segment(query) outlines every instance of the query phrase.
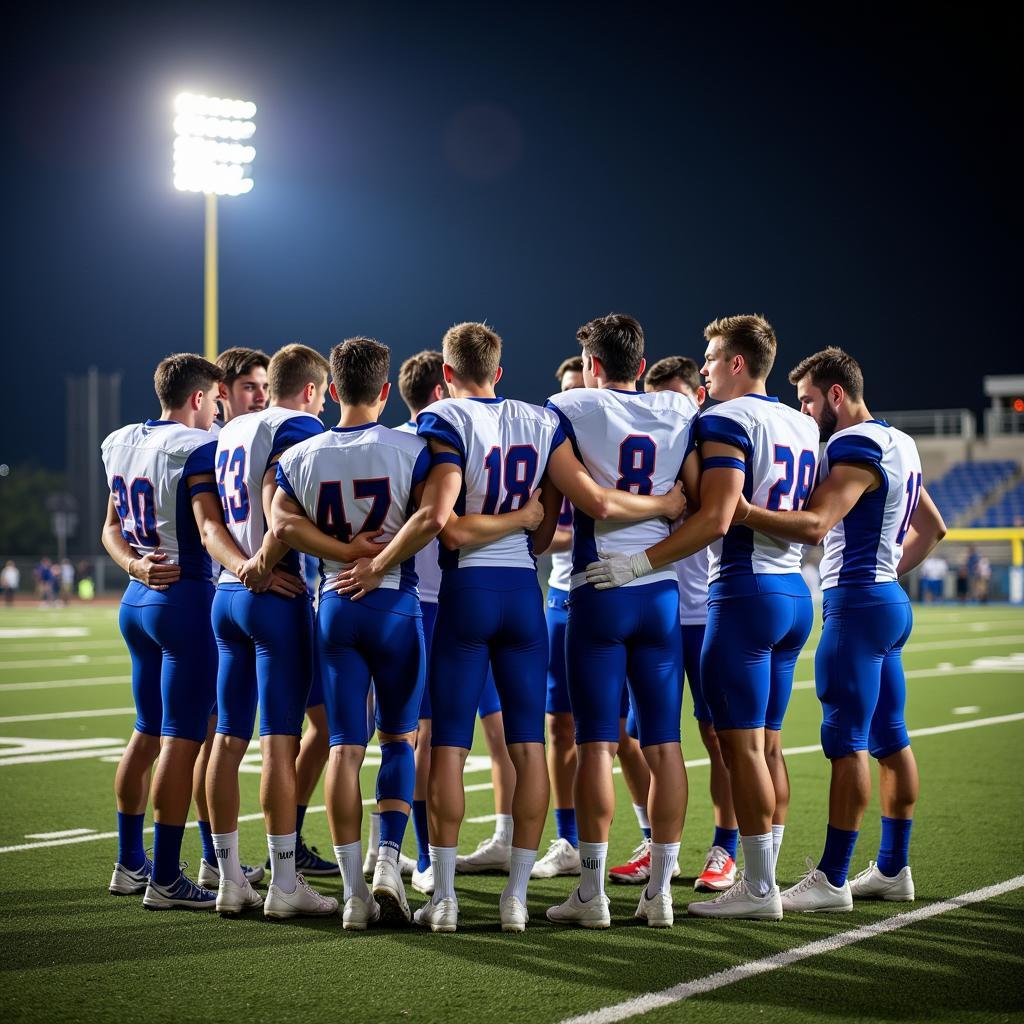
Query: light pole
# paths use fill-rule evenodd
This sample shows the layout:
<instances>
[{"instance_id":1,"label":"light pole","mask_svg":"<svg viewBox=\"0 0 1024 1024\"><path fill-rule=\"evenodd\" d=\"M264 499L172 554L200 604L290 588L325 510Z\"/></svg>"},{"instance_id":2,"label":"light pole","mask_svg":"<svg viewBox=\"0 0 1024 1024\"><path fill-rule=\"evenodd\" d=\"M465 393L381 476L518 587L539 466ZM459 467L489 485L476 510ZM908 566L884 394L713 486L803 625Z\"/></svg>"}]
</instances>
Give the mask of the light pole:
<instances>
[{"instance_id":1,"label":"light pole","mask_svg":"<svg viewBox=\"0 0 1024 1024\"><path fill-rule=\"evenodd\" d=\"M204 325L204 355L211 361L216 359L218 351L217 266L217 196L238 196L253 190L251 165L255 158L255 148L250 144L256 128L253 120L257 107L253 102L183 93L175 99L174 186L179 190L205 194Z\"/></svg>"}]
</instances>

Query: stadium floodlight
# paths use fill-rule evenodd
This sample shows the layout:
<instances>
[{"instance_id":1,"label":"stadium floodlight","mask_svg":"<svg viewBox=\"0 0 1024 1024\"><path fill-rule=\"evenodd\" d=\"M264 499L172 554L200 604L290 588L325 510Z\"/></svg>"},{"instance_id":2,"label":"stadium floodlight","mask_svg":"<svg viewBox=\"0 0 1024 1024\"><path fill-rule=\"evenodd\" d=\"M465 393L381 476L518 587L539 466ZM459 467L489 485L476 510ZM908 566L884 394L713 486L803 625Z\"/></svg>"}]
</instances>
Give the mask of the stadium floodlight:
<instances>
[{"instance_id":1,"label":"stadium floodlight","mask_svg":"<svg viewBox=\"0 0 1024 1024\"><path fill-rule=\"evenodd\" d=\"M182 93L175 100L173 164L175 189L182 191L205 194L204 351L208 359L215 360L218 350L217 275L217 196L238 196L250 192L255 184L250 171L257 152L251 142L255 129L256 104L249 101Z\"/></svg>"}]
</instances>

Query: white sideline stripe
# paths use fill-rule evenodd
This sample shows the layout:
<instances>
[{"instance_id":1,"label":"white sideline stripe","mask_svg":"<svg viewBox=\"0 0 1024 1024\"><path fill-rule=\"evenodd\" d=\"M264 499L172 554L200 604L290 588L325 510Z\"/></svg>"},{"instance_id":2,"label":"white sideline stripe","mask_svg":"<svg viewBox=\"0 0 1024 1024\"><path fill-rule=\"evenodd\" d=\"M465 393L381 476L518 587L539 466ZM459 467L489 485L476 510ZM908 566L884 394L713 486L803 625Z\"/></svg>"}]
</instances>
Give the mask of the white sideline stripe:
<instances>
[{"instance_id":1,"label":"white sideline stripe","mask_svg":"<svg viewBox=\"0 0 1024 1024\"><path fill-rule=\"evenodd\" d=\"M118 684L131 682L131 675L120 675L86 678L8 683L0 683L0 692L36 690Z\"/></svg>"},{"instance_id":2,"label":"white sideline stripe","mask_svg":"<svg viewBox=\"0 0 1024 1024\"><path fill-rule=\"evenodd\" d=\"M0 767L53 762L104 757L123 754L124 743L117 746L101 747L88 749L32 754L25 754L7 757L0 756Z\"/></svg>"},{"instance_id":3,"label":"white sideline stripe","mask_svg":"<svg viewBox=\"0 0 1024 1024\"><path fill-rule=\"evenodd\" d=\"M482 824L496 821L497 814L491 814L487 815L483 815L474 817L465 818L466 823L475 824Z\"/></svg>"},{"instance_id":4,"label":"white sideline stripe","mask_svg":"<svg viewBox=\"0 0 1024 1024\"><path fill-rule=\"evenodd\" d=\"M127 707L56 712L7 716L0 718L0 724L56 720L61 719L75 719L97 717L111 717L130 714L135 716L137 712L135 706Z\"/></svg>"},{"instance_id":5,"label":"white sideline stripe","mask_svg":"<svg viewBox=\"0 0 1024 1024\"><path fill-rule=\"evenodd\" d=\"M96 830L85 828L76 828L55 832L26 834L25 838L32 839L53 839L90 834Z\"/></svg>"},{"instance_id":6,"label":"white sideline stripe","mask_svg":"<svg viewBox=\"0 0 1024 1024\"><path fill-rule=\"evenodd\" d=\"M95 656L84 654L69 655L62 658L44 659L32 659L16 661L0 660L0 671L23 669L62 667L73 667L91 664L129 662L131 656L127 653L113 655Z\"/></svg>"},{"instance_id":7,"label":"white sideline stripe","mask_svg":"<svg viewBox=\"0 0 1024 1024\"><path fill-rule=\"evenodd\" d=\"M1024 887L1024 874L1005 881L907 912L898 914L881 921L843 932L757 960L746 963L654 993L650 993L597 1010L564 1019L560 1024L608 1024L651 1012L750 978L786 967L803 960L829 953L903 928L945 913L998 897Z\"/></svg>"},{"instance_id":8,"label":"white sideline stripe","mask_svg":"<svg viewBox=\"0 0 1024 1024\"><path fill-rule=\"evenodd\" d=\"M1024 712L912 730L908 731L911 737L931 735L1024 720ZM47 840L39 842L0 847L0 854L25 851L45 847L58 846L87 841L117 838L117 831L62 839ZM820 752L820 745L809 745L784 749L784 754L790 756L806 753ZM494 783L485 782L465 786L463 790L467 793L490 791ZM263 820L262 813L239 815L238 822ZM706 758L685 761L687 767L709 766L710 761ZM314 805L307 808L306 815L325 812L325 805ZM363 806L376 805L375 797L362 800ZM191 828L197 827L195 822L188 822L186 827ZM93 752L94 757L106 751ZM617 767L613 771L620 774L621 769ZM154 832L149 827L146 832Z\"/></svg>"},{"instance_id":9,"label":"white sideline stripe","mask_svg":"<svg viewBox=\"0 0 1024 1024\"><path fill-rule=\"evenodd\" d=\"M0 628L0 639L56 638L79 637L89 635L90 629L79 627L25 627L23 628Z\"/></svg>"},{"instance_id":10,"label":"white sideline stripe","mask_svg":"<svg viewBox=\"0 0 1024 1024\"><path fill-rule=\"evenodd\" d=\"M942 663L934 668L907 670L904 674L907 679L917 678L950 677L953 682L958 676L985 673L1014 673L1018 666L1007 662L1006 658L1021 658L1021 652L1014 652L1010 655L996 656L992 659L979 659L976 663L966 666L957 666L950 663ZM793 690L815 689L815 680L795 680Z\"/></svg>"},{"instance_id":11,"label":"white sideline stripe","mask_svg":"<svg viewBox=\"0 0 1024 1024\"><path fill-rule=\"evenodd\" d=\"M126 649L122 639L112 640L42 641L36 642L20 643L0 642L0 651L4 654L15 652L21 653L25 652L44 651L48 653L58 653L64 651L78 652L88 649L105 649L123 651Z\"/></svg>"}]
</instances>

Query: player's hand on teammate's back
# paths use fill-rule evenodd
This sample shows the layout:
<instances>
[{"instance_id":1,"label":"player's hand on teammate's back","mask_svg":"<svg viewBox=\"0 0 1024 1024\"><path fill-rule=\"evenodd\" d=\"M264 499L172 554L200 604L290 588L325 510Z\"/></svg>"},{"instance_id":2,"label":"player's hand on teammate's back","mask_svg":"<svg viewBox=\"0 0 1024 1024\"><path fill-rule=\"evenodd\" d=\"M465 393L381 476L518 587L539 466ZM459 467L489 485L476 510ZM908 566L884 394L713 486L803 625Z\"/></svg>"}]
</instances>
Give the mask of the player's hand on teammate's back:
<instances>
[{"instance_id":1,"label":"player's hand on teammate's back","mask_svg":"<svg viewBox=\"0 0 1024 1024\"><path fill-rule=\"evenodd\" d=\"M339 585L337 589L339 593L350 595L352 600L357 600L378 587L384 577L373 572L371 558L360 558L345 571L338 574L335 578Z\"/></svg>"},{"instance_id":2,"label":"player's hand on teammate's back","mask_svg":"<svg viewBox=\"0 0 1024 1024\"><path fill-rule=\"evenodd\" d=\"M683 516L686 509L686 500L681 481L677 480L672 487L664 496L666 503L666 510L663 516L671 522L676 520Z\"/></svg>"},{"instance_id":3,"label":"player's hand on teammate's back","mask_svg":"<svg viewBox=\"0 0 1024 1024\"><path fill-rule=\"evenodd\" d=\"M129 575L151 589L162 591L166 589L180 578L181 571L179 565L167 562L167 556L165 552L159 551L153 551L139 558L132 559L129 564Z\"/></svg>"},{"instance_id":4,"label":"player's hand on teammate's back","mask_svg":"<svg viewBox=\"0 0 1024 1024\"><path fill-rule=\"evenodd\" d=\"M523 528L530 532L537 529L543 521L545 512L541 499L541 490L537 488L526 503L518 512L523 518Z\"/></svg>"},{"instance_id":5,"label":"player's hand on teammate's back","mask_svg":"<svg viewBox=\"0 0 1024 1024\"><path fill-rule=\"evenodd\" d=\"M599 552L600 560L588 564L586 570L587 582L595 586L598 591L622 586L654 571L645 551L641 551L633 555L615 554Z\"/></svg>"},{"instance_id":6,"label":"player's hand on teammate's back","mask_svg":"<svg viewBox=\"0 0 1024 1024\"><path fill-rule=\"evenodd\" d=\"M237 574L240 582L253 593L261 593L270 589L272 580L273 568L267 566L265 561L261 556L261 552L258 553L247 560Z\"/></svg>"},{"instance_id":7,"label":"player's hand on teammate's back","mask_svg":"<svg viewBox=\"0 0 1024 1024\"><path fill-rule=\"evenodd\" d=\"M365 532L357 534L353 539L349 546L352 552L351 561L357 561L361 559L369 559L374 557L386 547L386 543L378 540L384 533L383 528L373 532Z\"/></svg>"},{"instance_id":8,"label":"player's hand on teammate's back","mask_svg":"<svg viewBox=\"0 0 1024 1024\"><path fill-rule=\"evenodd\" d=\"M276 567L271 573L268 591L291 599L307 593L306 584L302 579L282 569Z\"/></svg>"}]
</instances>

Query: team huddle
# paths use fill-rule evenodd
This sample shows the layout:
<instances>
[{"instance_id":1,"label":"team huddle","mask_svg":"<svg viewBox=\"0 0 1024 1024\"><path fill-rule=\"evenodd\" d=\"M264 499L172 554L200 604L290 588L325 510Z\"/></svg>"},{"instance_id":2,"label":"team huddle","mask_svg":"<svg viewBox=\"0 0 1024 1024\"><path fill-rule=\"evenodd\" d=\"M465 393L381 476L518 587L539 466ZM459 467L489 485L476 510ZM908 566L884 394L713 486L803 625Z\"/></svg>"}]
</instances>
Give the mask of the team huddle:
<instances>
[{"instance_id":1,"label":"team huddle","mask_svg":"<svg viewBox=\"0 0 1024 1024\"><path fill-rule=\"evenodd\" d=\"M487 324L461 323L445 333L441 352L425 351L402 363L398 383L411 419L397 430L378 423L390 393L390 349L369 338L349 338L324 357L303 345L288 345L273 356L235 348L213 363L194 355L170 355L155 370L161 417L114 431L101 448L111 492L102 543L131 579L120 606L120 626L131 656L137 720L116 775L119 850L109 892L142 897L148 909L260 910L270 918L338 914L340 902L311 888L307 877L342 874L344 929L414 922L439 933L458 929L457 873L493 870L508 874L497 908L503 932L525 931L529 878L580 876L564 902L547 909L550 922L600 929L611 925L606 880L642 886L635 916L653 927L670 927L688 785L679 736L685 676L710 764L714 835L694 888L713 897L688 904L691 916L778 920L784 912L851 911L854 898L913 900L908 850L919 779L904 720L905 684L901 656L912 627L910 604L897 579L926 558L946 529L923 484L915 442L868 411L859 364L839 348L825 348L791 370L800 411L766 394L777 345L773 327L760 316L728 316L706 326L704 365L676 356L645 367L643 330L633 318L613 313L579 328L582 353L557 367L558 390L543 407L499 396L502 340ZM790 798L781 734L797 661L812 628L814 605L800 569L805 545L820 545L824 606L814 672L831 783L824 853L798 884L780 893L775 874ZM254 888L266 869L240 862L238 776L258 717L270 883L264 896ZM463 774L479 716L492 755L496 832L470 854L457 854L465 803ZM642 837L629 863L607 868L618 755ZM878 761L883 832L876 861L848 880L855 843L871 794L869 754ZM336 863L302 840L303 817L321 773ZM360 771L374 731L381 751L368 849L363 851ZM203 849L197 885L179 866L183 832L194 799ZM143 844L145 811L151 799L155 834L151 860ZM538 849L552 803L557 836L538 860ZM546 608L535 559L552 553ZM329 430L320 418L328 391L342 412ZM315 610L304 567L315 561L320 571ZM404 878L428 900L412 913ZM411 818L417 857L401 852Z\"/></svg>"}]
</instances>

